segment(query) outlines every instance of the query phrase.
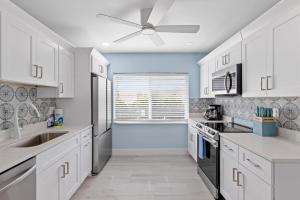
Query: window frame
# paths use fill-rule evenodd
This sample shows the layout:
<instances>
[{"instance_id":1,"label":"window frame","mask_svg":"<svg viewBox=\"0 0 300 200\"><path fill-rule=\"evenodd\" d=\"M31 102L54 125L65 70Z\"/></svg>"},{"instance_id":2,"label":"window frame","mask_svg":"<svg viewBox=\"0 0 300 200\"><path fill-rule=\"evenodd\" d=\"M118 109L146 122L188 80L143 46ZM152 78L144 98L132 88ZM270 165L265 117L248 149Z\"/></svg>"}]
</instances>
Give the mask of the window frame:
<instances>
[{"instance_id":1,"label":"window frame","mask_svg":"<svg viewBox=\"0 0 300 200\"><path fill-rule=\"evenodd\" d=\"M188 123L189 115L189 74L187 73L175 73L177 72L171 73L154 73L150 72L152 73L114 73L113 76L113 123L116 124L165 124L186 124ZM162 119L156 120L151 119L147 120L116 120L115 117L115 111L115 85L114 87L115 81L115 76L119 76L122 75L127 76L125 75L132 76L134 75L139 76L185 76L186 80L186 97L187 97L185 105L185 119L179 120L178 119L174 120L160 120Z\"/></svg>"}]
</instances>

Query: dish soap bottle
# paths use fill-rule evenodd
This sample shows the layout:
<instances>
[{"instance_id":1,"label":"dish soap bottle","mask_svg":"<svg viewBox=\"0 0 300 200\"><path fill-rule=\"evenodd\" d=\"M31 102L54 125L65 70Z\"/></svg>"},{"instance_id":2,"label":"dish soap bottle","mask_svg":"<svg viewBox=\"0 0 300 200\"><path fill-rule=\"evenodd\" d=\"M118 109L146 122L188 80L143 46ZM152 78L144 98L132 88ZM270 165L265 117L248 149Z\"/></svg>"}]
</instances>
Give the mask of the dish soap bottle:
<instances>
[{"instance_id":1,"label":"dish soap bottle","mask_svg":"<svg viewBox=\"0 0 300 200\"><path fill-rule=\"evenodd\" d=\"M55 109L55 120L54 127L57 128L61 128L63 124L64 120L63 111L63 109Z\"/></svg>"},{"instance_id":2,"label":"dish soap bottle","mask_svg":"<svg viewBox=\"0 0 300 200\"><path fill-rule=\"evenodd\" d=\"M54 117L54 113L55 107L49 107L49 109L47 115L47 127L49 128L53 127L55 122Z\"/></svg>"}]
</instances>

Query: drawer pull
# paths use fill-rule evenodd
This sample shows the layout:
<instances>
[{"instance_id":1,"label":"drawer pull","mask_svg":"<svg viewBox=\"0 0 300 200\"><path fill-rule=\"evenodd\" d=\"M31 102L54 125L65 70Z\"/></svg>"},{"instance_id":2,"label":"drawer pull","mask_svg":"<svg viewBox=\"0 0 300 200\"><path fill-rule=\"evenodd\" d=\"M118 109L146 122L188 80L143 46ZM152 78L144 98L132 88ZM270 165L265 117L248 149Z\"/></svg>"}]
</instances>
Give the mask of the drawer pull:
<instances>
[{"instance_id":1,"label":"drawer pull","mask_svg":"<svg viewBox=\"0 0 300 200\"><path fill-rule=\"evenodd\" d=\"M233 152L233 149L229 147L229 146L225 144L224 147L226 147L228 150Z\"/></svg>"},{"instance_id":2,"label":"drawer pull","mask_svg":"<svg viewBox=\"0 0 300 200\"><path fill-rule=\"evenodd\" d=\"M64 163L63 165L60 166L64 169L61 170L63 170L63 174L62 174L61 178L65 178L66 176L66 167Z\"/></svg>"},{"instance_id":3,"label":"drawer pull","mask_svg":"<svg viewBox=\"0 0 300 200\"><path fill-rule=\"evenodd\" d=\"M236 172L237 172L237 168L233 168L232 172L233 170L233 182L237 182L238 181L235 176Z\"/></svg>"},{"instance_id":4,"label":"drawer pull","mask_svg":"<svg viewBox=\"0 0 300 200\"><path fill-rule=\"evenodd\" d=\"M70 167L69 162L65 162L66 166L67 166L66 169L67 169L65 174L68 175L70 172Z\"/></svg>"},{"instance_id":5,"label":"drawer pull","mask_svg":"<svg viewBox=\"0 0 300 200\"><path fill-rule=\"evenodd\" d=\"M250 159L248 157L246 160L255 167L260 168L260 165L257 164Z\"/></svg>"}]
</instances>

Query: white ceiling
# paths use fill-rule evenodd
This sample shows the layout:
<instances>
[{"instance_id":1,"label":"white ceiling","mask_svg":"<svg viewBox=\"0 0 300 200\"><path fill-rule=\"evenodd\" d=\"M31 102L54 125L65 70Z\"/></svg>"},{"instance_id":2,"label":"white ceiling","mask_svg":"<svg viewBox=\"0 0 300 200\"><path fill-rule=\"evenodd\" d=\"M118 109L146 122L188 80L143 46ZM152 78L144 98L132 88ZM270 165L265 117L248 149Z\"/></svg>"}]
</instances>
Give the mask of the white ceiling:
<instances>
[{"instance_id":1,"label":"white ceiling","mask_svg":"<svg viewBox=\"0 0 300 200\"><path fill-rule=\"evenodd\" d=\"M48 26L76 46L85 47L95 47L104 52L209 52L238 31L273 5L280 0L177 0L160 23L162 25L200 24L201 28L198 34L159 33L164 40L166 44L159 47L155 46L149 39L145 39L143 35L120 44L114 44L113 41L121 37L136 31L137 29L102 19L96 18L96 13L103 13L139 23L140 17L139 9L153 7L155 0L11 0L39 20ZM103 46L104 41L110 43L110 46Z\"/></svg>"}]
</instances>

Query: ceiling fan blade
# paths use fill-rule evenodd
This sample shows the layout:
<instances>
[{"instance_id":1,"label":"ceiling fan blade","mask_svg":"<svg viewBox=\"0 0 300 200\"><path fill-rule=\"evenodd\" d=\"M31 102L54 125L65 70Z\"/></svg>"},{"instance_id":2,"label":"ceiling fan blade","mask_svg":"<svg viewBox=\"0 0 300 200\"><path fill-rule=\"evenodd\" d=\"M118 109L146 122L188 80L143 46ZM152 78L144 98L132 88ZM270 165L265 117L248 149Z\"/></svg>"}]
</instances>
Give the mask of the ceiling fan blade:
<instances>
[{"instance_id":1,"label":"ceiling fan blade","mask_svg":"<svg viewBox=\"0 0 300 200\"><path fill-rule=\"evenodd\" d=\"M165 25L163 26L156 26L155 28L156 32L162 32L179 33L198 33L200 28L200 25Z\"/></svg>"},{"instance_id":2,"label":"ceiling fan blade","mask_svg":"<svg viewBox=\"0 0 300 200\"><path fill-rule=\"evenodd\" d=\"M174 0L157 0L152 11L148 20L148 24L149 23L153 25L157 25L165 15L170 8L173 4L176 1Z\"/></svg>"},{"instance_id":3,"label":"ceiling fan blade","mask_svg":"<svg viewBox=\"0 0 300 200\"><path fill-rule=\"evenodd\" d=\"M142 34L142 30L135 32L125 36L121 38L114 41L114 43L120 43L135 37L141 35Z\"/></svg>"},{"instance_id":4,"label":"ceiling fan blade","mask_svg":"<svg viewBox=\"0 0 300 200\"><path fill-rule=\"evenodd\" d=\"M153 43L157 46L160 46L164 44L164 42L160 36L156 33L155 33L151 35L149 35L149 37Z\"/></svg>"},{"instance_id":5,"label":"ceiling fan blade","mask_svg":"<svg viewBox=\"0 0 300 200\"><path fill-rule=\"evenodd\" d=\"M148 21L149 18L152 11L152 8L144 8L146 9L142 9L140 12L141 16L141 25L143 26L147 25Z\"/></svg>"},{"instance_id":6,"label":"ceiling fan blade","mask_svg":"<svg viewBox=\"0 0 300 200\"><path fill-rule=\"evenodd\" d=\"M96 17L101 18L105 18L118 23L126 25L137 28L141 28L143 27L139 24L129 21L125 20L115 17L104 14L100 14L102 13L98 14L97 13Z\"/></svg>"}]
</instances>

